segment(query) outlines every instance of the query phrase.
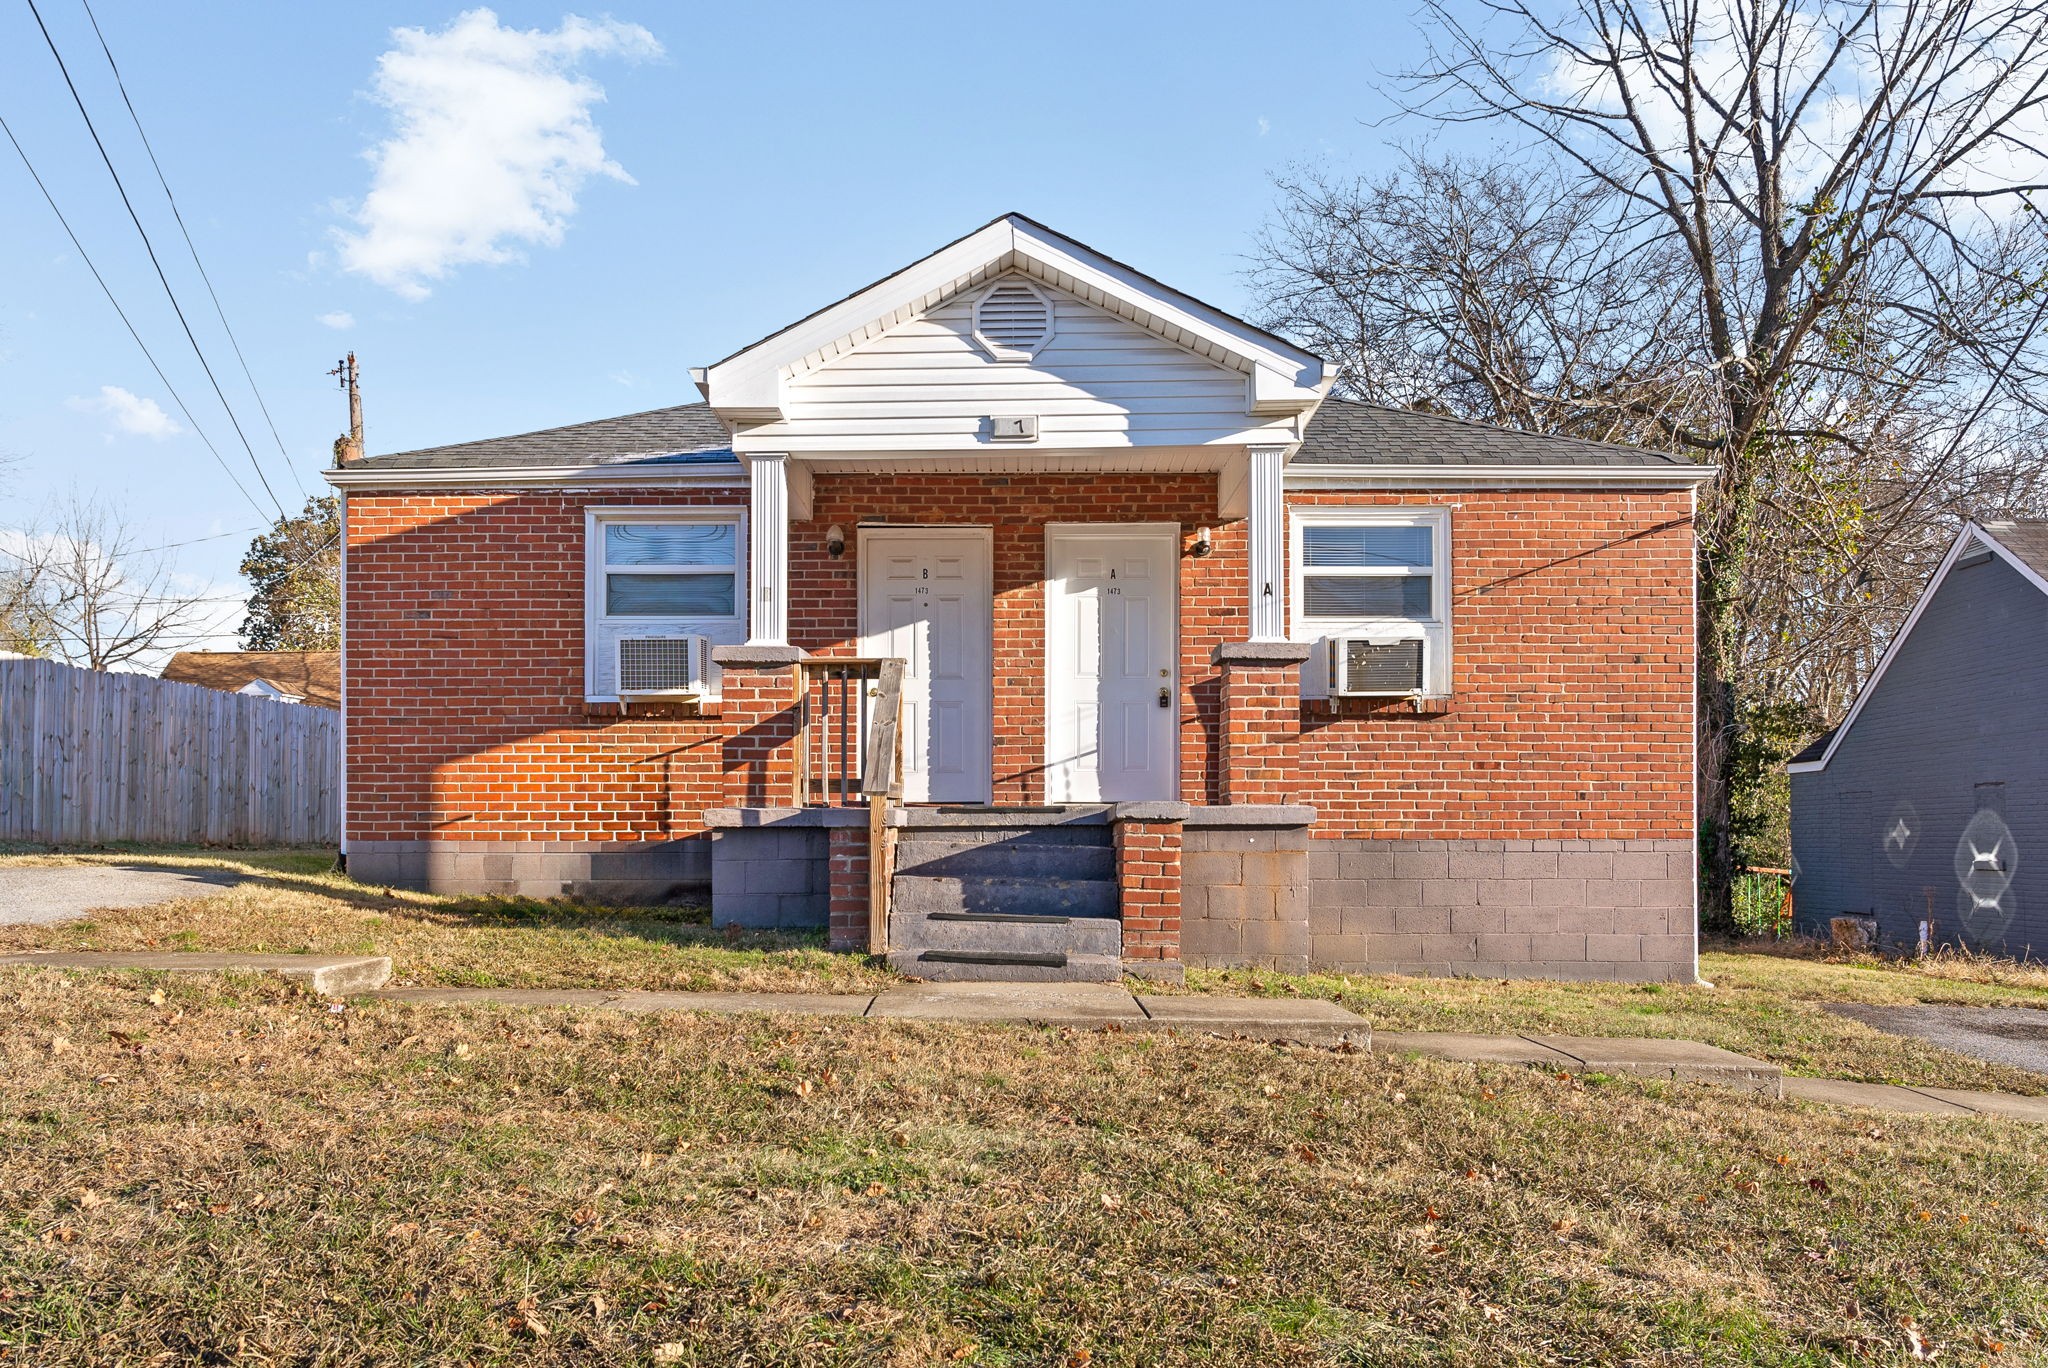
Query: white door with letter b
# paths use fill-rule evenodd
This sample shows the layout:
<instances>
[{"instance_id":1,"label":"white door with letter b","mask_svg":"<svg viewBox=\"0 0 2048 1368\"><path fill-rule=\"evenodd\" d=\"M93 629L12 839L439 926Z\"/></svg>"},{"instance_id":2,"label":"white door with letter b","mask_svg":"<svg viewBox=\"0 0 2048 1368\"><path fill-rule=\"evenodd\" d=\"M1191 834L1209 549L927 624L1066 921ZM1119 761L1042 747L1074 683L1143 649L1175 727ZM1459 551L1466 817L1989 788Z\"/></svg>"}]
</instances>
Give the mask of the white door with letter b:
<instances>
[{"instance_id":1,"label":"white door with letter b","mask_svg":"<svg viewBox=\"0 0 2048 1368\"><path fill-rule=\"evenodd\" d=\"M864 656L905 660L902 742L905 800L913 802L984 803L991 796L992 620L991 546L986 534L945 529L876 529L860 533L861 649Z\"/></svg>"},{"instance_id":2,"label":"white door with letter b","mask_svg":"<svg viewBox=\"0 0 2048 1368\"><path fill-rule=\"evenodd\" d=\"M1056 526L1048 530L1046 593L1047 799L1051 802L1099 802L1173 799L1178 797L1177 585L1178 527Z\"/></svg>"}]
</instances>

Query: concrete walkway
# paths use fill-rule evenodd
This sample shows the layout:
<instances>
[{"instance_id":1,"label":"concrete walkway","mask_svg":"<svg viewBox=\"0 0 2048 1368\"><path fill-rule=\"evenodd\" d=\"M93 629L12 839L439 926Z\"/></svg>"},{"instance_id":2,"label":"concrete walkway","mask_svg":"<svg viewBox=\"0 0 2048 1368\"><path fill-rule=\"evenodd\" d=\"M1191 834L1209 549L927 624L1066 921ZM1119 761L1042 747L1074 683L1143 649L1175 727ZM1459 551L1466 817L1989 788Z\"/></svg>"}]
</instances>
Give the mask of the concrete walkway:
<instances>
[{"instance_id":1,"label":"concrete walkway","mask_svg":"<svg viewBox=\"0 0 2048 1368\"><path fill-rule=\"evenodd\" d=\"M352 995L415 1005L485 1004L509 1007L587 1007L629 1012L685 1011L786 1014L978 1023L1015 1023L1107 1031L1174 1031L1426 1057L1477 1064L1518 1064L1567 1073L1621 1074L1718 1085L1768 1096L1923 1115L1986 1116L2048 1124L2048 1098L1784 1076L1776 1065L1696 1042L1672 1039L1372 1032L1365 1019L1327 1000L1133 994L1119 985L1088 983L911 983L875 994L834 994L536 989L382 988L392 969L388 957L40 952L0 956L0 963L71 969L145 969L196 972L235 970L278 973L327 995Z\"/></svg>"},{"instance_id":2,"label":"concrete walkway","mask_svg":"<svg viewBox=\"0 0 2048 1368\"><path fill-rule=\"evenodd\" d=\"M384 956L324 956L289 954L247 954L160 952L84 952L44 951L0 955L0 965L27 965L50 968L93 970L143 969L164 972L220 973L232 971L275 974L324 996L345 996L373 991L390 980L392 960Z\"/></svg>"}]
</instances>

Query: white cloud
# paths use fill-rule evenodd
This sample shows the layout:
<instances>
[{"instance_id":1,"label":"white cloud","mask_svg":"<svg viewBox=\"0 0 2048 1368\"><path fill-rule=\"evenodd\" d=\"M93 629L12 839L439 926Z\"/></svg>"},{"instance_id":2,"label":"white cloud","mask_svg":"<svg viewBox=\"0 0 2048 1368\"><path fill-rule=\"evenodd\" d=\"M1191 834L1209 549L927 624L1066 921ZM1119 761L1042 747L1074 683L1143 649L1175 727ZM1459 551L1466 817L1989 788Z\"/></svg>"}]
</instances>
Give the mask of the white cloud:
<instances>
[{"instance_id":1,"label":"white cloud","mask_svg":"<svg viewBox=\"0 0 2048 1368\"><path fill-rule=\"evenodd\" d=\"M392 47L380 57L371 93L391 114L392 134L365 154L374 168L369 193L349 212L357 230L335 229L341 265L413 300L426 297L430 285L461 265L517 262L525 245L558 246L585 182L597 174L631 184L632 178L606 155L590 107L604 98L603 88L580 73L582 63L599 57L654 58L663 50L652 34L639 25L567 15L553 31L508 29L489 8L463 12L443 31L396 28Z\"/></svg>"},{"instance_id":2,"label":"white cloud","mask_svg":"<svg viewBox=\"0 0 2048 1368\"><path fill-rule=\"evenodd\" d=\"M1256 121L1257 135L1262 138L1270 134L1271 125L1270 120L1265 116L1259 116Z\"/></svg>"},{"instance_id":3,"label":"white cloud","mask_svg":"<svg viewBox=\"0 0 2048 1368\"><path fill-rule=\"evenodd\" d=\"M356 320L350 312L337 310L317 315L316 321L331 329L346 330L353 327Z\"/></svg>"},{"instance_id":4,"label":"white cloud","mask_svg":"<svg viewBox=\"0 0 2048 1368\"><path fill-rule=\"evenodd\" d=\"M178 434L183 430L153 399L140 396L118 386L104 385L95 398L72 397L66 404L75 411L105 415L114 432L162 440Z\"/></svg>"}]
</instances>

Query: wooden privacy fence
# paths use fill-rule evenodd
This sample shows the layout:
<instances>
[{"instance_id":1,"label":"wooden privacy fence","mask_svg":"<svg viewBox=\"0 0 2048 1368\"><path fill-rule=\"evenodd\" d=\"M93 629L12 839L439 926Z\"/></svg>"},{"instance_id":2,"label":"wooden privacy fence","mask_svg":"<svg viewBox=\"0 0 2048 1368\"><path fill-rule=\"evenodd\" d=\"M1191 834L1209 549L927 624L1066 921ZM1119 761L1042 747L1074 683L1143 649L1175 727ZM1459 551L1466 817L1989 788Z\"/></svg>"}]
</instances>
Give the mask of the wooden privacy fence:
<instances>
[{"instance_id":1,"label":"wooden privacy fence","mask_svg":"<svg viewBox=\"0 0 2048 1368\"><path fill-rule=\"evenodd\" d=\"M334 843L340 834L341 718L333 710L235 694L134 674L102 673L35 659L0 656L0 840L63 844L146 842L240 845Z\"/></svg>"}]
</instances>

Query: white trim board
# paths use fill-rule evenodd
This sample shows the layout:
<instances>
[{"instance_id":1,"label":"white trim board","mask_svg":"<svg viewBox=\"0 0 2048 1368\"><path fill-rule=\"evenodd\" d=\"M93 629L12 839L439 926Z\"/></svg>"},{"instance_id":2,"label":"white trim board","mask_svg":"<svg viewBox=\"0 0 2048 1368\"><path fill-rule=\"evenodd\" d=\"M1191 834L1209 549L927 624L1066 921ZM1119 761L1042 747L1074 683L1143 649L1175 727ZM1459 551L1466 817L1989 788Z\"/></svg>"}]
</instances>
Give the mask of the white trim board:
<instances>
[{"instance_id":1,"label":"white trim board","mask_svg":"<svg viewBox=\"0 0 2048 1368\"><path fill-rule=\"evenodd\" d=\"M1787 773L1817 773L1823 771L1848 734L1935 594L1950 572L1973 545L1980 543L1998 555L2042 593L2048 594L2048 581L2007 548L1979 523L1966 522L1871 675L1859 691L1848 714L1836 729L1821 757L1816 760L1787 763Z\"/></svg>"},{"instance_id":2,"label":"white trim board","mask_svg":"<svg viewBox=\"0 0 2048 1368\"><path fill-rule=\"evenodd\" d=\"M588 488L738 486L746 485L746 471L737 461L664 467L656 464L619 463L522 467L474 467L367 469L351 466L321 472L328 483L341 490L460 487L479 488L547 486Z\"/></svg>"},{"instance_id":3,"label":"white trim board","mask_svg":"<svg viewBox=\"0 0 2048 1368\"><path fill-rule=\"evenodd\" d=\"M1514 466L1353 464L1289 464L1284 477L1288 489L1373 490L1468 490L1497 488L1592 489L1692 489L1715 478L1719 468L1712 466Z\"/></svg>"}]
</instances>

